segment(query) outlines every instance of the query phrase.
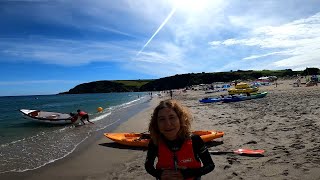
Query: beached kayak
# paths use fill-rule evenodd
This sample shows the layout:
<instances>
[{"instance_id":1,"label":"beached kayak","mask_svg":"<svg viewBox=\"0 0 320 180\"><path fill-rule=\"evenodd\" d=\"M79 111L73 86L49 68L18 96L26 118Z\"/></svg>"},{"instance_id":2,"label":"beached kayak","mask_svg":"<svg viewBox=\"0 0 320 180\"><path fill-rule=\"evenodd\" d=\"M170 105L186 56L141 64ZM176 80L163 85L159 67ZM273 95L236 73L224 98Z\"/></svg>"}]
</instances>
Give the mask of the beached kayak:
<instances>
[{"instance_id":1,"label":"beached kayak","mask_svg":"<svg viewBox=\"0 0 320 180\"><path fill-rule=\"evenodd\" d=\"M220 102L224 99L220 98L205 98L198 101L201 103L209 103Z\"/></svg>"},{"instance_id":2,"label":"beached kayak","mask_svg":"<svg viewBox=\"0 0 320 180\"><path fill-rule=\"evenodd\" d=\"M250 96L246 96L245 99L246 100L254 99L261 98L265 97L268 93L269 92L263 92L259 93L251 94Z\"/></svg>"},{"instance_id":3,"label":"beached kayak","mask_svg":"<svg viewBox=\"0 0 320 180\"><path fill-rule=\"evenodd\" d=\"M246 95L240 95L228 97L222 99L222 101L226 103L231 102L235 102L249 100L254 99L261 98L265 97L268 93L269 92L263 92L259 93L256 93L248 95L250 96Z\"/></svg>"},{"instance_id":4,"label":"beached kayak","mask_svg":"<svg viewBox=\"0 0 320 180\"><path fill-rule=\"evenodd\" d=\"M150 134L146 133L104 133L104 137L105 136L115 142L120 144L129 146L138 147L147 147L151 137L150 138ZM194 131L191 133L195 134L200 135L200 136L204 142L208 142L213 140L214 139L218 138L223 137L224 133L225 132L219 131Z\"/></svg>"},{"instance_id":5,"label":"beached kayak","mask_svg":"<svg viewBox=\"0 0 320 180\"><path fill-rule=\"evenodd\" d=\"M222 100L224 103L233 102L243 101L246 100L246 96L241 95L235 96L234 96L222 98L224 99Z\"/></svg>"}]
</instances>

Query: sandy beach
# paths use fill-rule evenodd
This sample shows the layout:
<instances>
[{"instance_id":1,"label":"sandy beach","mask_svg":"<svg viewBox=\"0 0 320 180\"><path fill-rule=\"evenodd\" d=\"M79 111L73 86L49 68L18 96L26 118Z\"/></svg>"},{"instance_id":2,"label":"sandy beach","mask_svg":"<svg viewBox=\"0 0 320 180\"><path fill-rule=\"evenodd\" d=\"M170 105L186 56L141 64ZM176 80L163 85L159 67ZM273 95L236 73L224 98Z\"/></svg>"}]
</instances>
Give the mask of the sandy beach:
<instances>
[{"instance_id":1,"label":"sandy beach","mask_svg":"<svg viewBox=\"0 0 320 180\"><path fill-rule=\"evenodd\" d=\"M270 93L265 98L241 102L231 103L203 104L195 103L200 97L207 97L201 92L191 94L187 94L177 98L182 100L184 104L190 108L195 116L194 129L201 129L206 128L211 129L216 129L224 131L223 144L210 148L214 150L232 150L240 148L264 149L266 152L264 157L247 157L236 155L217 155L212 157L216 165L216 169L209 174L203 177L203 179L309 179L320 179L320 118L320 86L306 87L292 87L293 80L280 81L278 86L264 86L260 87L260 91L266 91Z\"/></svg>"},{"instance_id":2,"label":"sandy beach","mask_svg":"<svg viewBox=\"0 0 320 180\"><path fill-rule=\"evenodd\" d=\"M269 91L268 95L264 98L232 103L224 103L200 104L198 99L217 96L226 92L207 94L202 91L175 92L174 97L190 109L194 117L193 130L219 130L225 132L225 136L208 145L210 150L229 151L241 148L260 149L265 150L264 157L250 157L233 154L223 155L211 155L217 167L210 173L201 178L206 180L213 179L291 179L303 179L312 180L320 179L320 86L306 87L292 87L293 80L278 81L278 86L261 86L259 91ZM65 158L35 170L21 173L12 173L0 174L0 179L23 179L30 180L45 179L52 180L56 179L99 180L105 179L109 180L124 179L155 179L144 170L144 162L146 155L146 149L133 148L117 145L100 134L92 137L74 152ZM147 130L148 123L153 109L160 100L170 97L166 95L161 98L157 97L153 98L148 108L143 110L118 127L114 132L143 132Z\"/></svg>"}]
</instances>

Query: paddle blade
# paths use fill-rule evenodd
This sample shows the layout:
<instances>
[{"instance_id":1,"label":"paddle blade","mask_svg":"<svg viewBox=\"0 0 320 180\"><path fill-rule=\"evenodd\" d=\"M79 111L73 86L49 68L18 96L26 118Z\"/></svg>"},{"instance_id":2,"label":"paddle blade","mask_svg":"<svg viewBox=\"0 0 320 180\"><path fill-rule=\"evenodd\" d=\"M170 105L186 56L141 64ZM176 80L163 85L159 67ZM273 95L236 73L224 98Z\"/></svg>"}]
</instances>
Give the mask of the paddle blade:
<instances>
[{"instance_id":1,"label":"paddle blade","mask_svg":"<svg viewBox=\"0 0 320 180\"><path fill-rule=\"evenodd\" d=\"M262 155L264 152L264 150L259 150L245 149L238 149L232 152L236 153L234 154L238 154L242 155L244 154L253 155Z\"/></svg>"},{"instance_id":2,"label":"paddle blade","mask_svg":"<svg viewBox=\"0 0 320 180\"><path fill-rule=\"evenodd\" d=\"M238 149L234 151L209 151L210 154L217 155L233 154L237 154L242 156L259 157L263 157L264 150L260 150L244 149Z\"/></svg>"}]
</instances>

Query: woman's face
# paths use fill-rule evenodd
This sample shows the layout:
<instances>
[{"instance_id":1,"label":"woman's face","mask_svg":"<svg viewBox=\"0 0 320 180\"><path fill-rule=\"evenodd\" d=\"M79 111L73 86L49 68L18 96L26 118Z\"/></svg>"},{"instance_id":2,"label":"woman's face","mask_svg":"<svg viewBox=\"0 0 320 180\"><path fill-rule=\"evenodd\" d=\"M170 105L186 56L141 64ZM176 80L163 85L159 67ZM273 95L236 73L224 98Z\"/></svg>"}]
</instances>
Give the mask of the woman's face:
<instances>
[{"instance_id":1,"label":"woman's face","mask_svg":"<svg viewBox=\"0 0 320 180\"><path fill-rule=\"evenodd\" d=\"M177 137L178 133L180 129L180 121L175 111L169 108L164 108L160 110L159 109L157 120L158 125L160 133L161 133L169 140L175 140Z\"/></svg>"}]
</instances>

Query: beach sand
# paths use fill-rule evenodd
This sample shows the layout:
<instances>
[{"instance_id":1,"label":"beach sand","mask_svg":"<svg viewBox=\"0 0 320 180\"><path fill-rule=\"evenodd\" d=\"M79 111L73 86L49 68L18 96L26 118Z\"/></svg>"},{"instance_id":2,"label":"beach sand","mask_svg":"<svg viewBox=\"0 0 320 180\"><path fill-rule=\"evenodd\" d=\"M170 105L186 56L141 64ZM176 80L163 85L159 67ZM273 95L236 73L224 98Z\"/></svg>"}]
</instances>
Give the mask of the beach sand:
<instances>
[{"instance_id":1,"label":"beach sand","mask_svg":"<svg viewBox=\"0 0 320 180\"><path fill-rule=\"evenodd\" d=\"M195 117L194 126L195 129L215 129L224 131L223 144L210 148L213 150L234 150L239 148L262 149L266 151L264 157L248 157L236 155L216 155L212 157L216 165L215 170L208 175L204 176L203 179L309 179L320 179L320 86L306 87L292 87L293 81L288 80L286 81L280 81L278 86L266 86L260 87L260 91L268 91L269 93L265 98L233 103L200 104L195 102L202 97L207 97L201 92L196 92L191 95L187 94L180 98L185 105L191 109Z\"/></svg>"},{"instance_id":2,"label":"beach sand","mask_svg":"<svg viewBox=\"0 0 320 180\"><path fill-rule=\"evenodd\" d=\"M298 180L302 179L313 180L320 179L320 86L306 87L292 87L293 80L278 81L278 88L273 85L260 87L260 91L269 91L268 95L264 98L233 103L222 103L200 104L198 99L227 93L223 92L212 94L206 94L202 91L175 92L174 97L190 109L194 116L192 130L220 130L225 132L225 136L208 145L210 150L229 151L240 148L261 149L265 150L264 157L250 157L233 154L223 155L211 155L217 168L201 178L206 180L217 179L283 179ZM144 162L146 155L146 150L121 146L116 144L99 134L84 144L69 156L36 170L19 173L0 174L0 179L24 179L29 180L58 179L97 180L108 179L155 179L144 170ZM139 113L118 127L114 132L143 132L147 130L148 123L153 109L160 100L169 98L169 94L161 98L155 97L150 103L150 107Z\"/></svg>"}]
</instances>

